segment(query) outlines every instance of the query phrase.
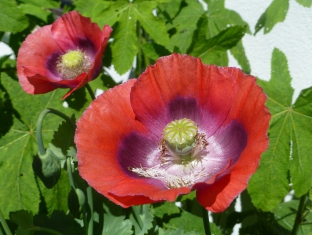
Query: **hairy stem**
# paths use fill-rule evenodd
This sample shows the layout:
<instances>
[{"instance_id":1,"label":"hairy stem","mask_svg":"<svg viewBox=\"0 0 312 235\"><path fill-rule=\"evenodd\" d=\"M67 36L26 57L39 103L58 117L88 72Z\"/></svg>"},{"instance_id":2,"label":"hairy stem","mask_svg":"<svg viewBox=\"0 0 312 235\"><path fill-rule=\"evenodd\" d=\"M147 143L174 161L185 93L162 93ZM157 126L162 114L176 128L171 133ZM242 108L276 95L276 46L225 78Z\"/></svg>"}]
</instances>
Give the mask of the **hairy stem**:
<instances>
[{"instance_id":1,"label":"hairy stem","mask_svg":"<svg viewBox=\"0 0 312 235\"><path fill-rule=\"evenodd\" d=\"M293 228L291 234L292 235L296 235L300 224L301 224L303 216L303 214L305 207L306 195L302 195L304 196L301 196L297 212Z\"/></svg>"},{"instance_id":2,"label":"hairy stem","mask_svg":"<svg viewBox=\"0 0 312 235\"><path fill-rule=\"evenodd\" d=\"M202 215L204 227L205 233L205 235L211 235L210 225L209 222L209 217L208 212L203 206L202 209Z\"/></svg>"},{"instance_id":3,"label":"hairy stem","mask_svg":"<svg viewBox=\"0 0 312 235\"><path fill-rule=\"evenodd\" d=\"M44 110L43 110L39 116L39 117L36 124L36 137L40 154L44 155L46 152L46 150L45 150L42 138L42 127L43 121L45 117L48 113L52 113L62 118L71 124L71 125L75 130L76 126L75 125L70 118L63 113L57 110L49 108L48 108Z\"/></svg>"},{"instance_id":4,"label":"hairy stem","mask_svg":"<svg viewBox=\"0 0 312 235\"><path fill-rule=\"evenodd\" d=\"M6 234L7 235L12 235L12 234L5 220L1 210L0 211L0 222ZM1 233L1 229L0 231Z\"/></svg>"},{"instance_id":5,"label":"hairy stem","mask_svg":"<svg viewBox=\"0 0 312 235\"><path fill-rule=\"evenodd\" d=\"M93 204L93 200L92 189L89 185L87 188L87 199L90 210L90 215L88 219L89 219L88 226L88 235L93 235L93 215L94 211Z\"/></svg>"},{"instance_id":6,"label":"hairy stem","mask_svg":"<svg viewBox=\"0 0 312 235\"><path fill-rule=\"evenodd\" d=\"M94 93L90 85L89 84L88 82L85 86L89 93L93 101L94 100L96 99L96 98Z\"/></svg>"}]
</instances>

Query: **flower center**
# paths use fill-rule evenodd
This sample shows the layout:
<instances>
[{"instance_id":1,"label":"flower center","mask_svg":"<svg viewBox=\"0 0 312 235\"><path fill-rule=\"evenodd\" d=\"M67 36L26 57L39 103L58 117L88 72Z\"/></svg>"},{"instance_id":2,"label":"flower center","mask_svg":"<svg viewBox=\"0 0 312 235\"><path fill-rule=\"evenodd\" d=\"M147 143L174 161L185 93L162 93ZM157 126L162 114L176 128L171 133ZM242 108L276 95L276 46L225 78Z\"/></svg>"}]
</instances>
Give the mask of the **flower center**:
<instances>
[{"instance_id":1,"label":"flower center","mask_svg":"<svg viewBox=\"0 0 312 235\"><path fill-rule=\"evenodd\" d=\"M163 131L164 141L165 139L166 144L170 150L177 154L181 156L184 156L189 155L195 145L195 138L197 134L198 128L196 124L196 123L189 119L185 118L173 121L166 125L166 126Z\"/></svg>"},{"instance_id":2,"label":"flower center","mask_svg":"<svg viewBox=\"0 0 312 235\"><path fill-rule=\"evenodd\" d=\"M149 167L129 167L128 169L140 176L148 178L152 178L160 180L169 188L190 187L196 183L201 182L212 176L214 172L207 172L205 166L207 159L206 157L208 153L206 149L208 144L204 133L198 133L198 127L195 122L186 118L173 121L167 124L163 130L163 137L159 143L160 151L157 155L159 160Z\"/></svg>"},{"instance_id":3,"label":"flower center","mask_svg":"<svg viewBox=\"0 0 312 235\"><path fill-rule=\"evenodd\" d=\"M62 78L66 80L70 80L74 79L82 73L88 72L91 68L92 66L92 62L89 56L82 51L78 49L76 50L70 50L68 51L64 54L59 57L57 61L57 69Z\"/></svg>"}]
</instances>

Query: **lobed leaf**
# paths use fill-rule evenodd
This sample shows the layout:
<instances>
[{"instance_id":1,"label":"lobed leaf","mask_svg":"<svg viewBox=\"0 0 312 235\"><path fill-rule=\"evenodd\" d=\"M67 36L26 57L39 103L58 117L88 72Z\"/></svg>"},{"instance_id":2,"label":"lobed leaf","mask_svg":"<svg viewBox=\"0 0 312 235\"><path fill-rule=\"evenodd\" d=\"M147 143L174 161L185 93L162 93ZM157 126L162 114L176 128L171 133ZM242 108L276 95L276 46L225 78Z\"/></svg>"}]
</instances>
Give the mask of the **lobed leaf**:
<instances>
[{"instance_id":1,"label":"lobed leaf","mask_svg":"<svg viewBox=\"0 0 312 235\"><path fill-rule=\"evenodd\" d=\"M113 63L116 70L119 74L123 74L129 70L132 66L134 58L138 51L137 41L138 41L135 31L135 25L136 23L130 8L128 8L121 18L116 31L114 41L112 44L112 51Z\"/></svg>"},{"instance_id":2,"label":"lobed leaf","mask_svg":"<svg viewBox=\"0 0 312 235\"><path fill-rule=\"evenodd\" d=\"M310 0L296 0L298 3L305 7L311 7L312 5L312 1Z\"/></svg>"},{"instance_id":3,"label":"lobed leaf","mask_svg":"<svg viewBox=\"0 0 312 235\"><path fill-rule=\"evenodd\" d=\"M143 1L141 2L134 2L133 5L133 13L134 17L138 20L144 29L155 42L161 45L167 45L167 44L169 40L168 34L166 30L165 22L161 19L153 15L153 10L154 10L158 3L155 1L151 1L147 2Z\"/></svg>"},{"instance_id":4,"label":"lobed leaf","mask_svg":"<svg viewBox=\"0 0 312 235\"><path fill-rule=\"evenodd\" d=\"M262 15L260 17L255 27L255 34L261 30L263 27L264 29L264 34L265 34L269 33L278 22L283 22L285 19L288 11L289 5L289 0L273 0L272 2Z\"/></svg>"},{"instance_id":5,"label":"lobed leaf","mask_svg":"<svg viewBox=\"0 0 312 235\"><path fill-rule=\"evenodd\" d=\"M299 200L292 200L292 201L281 203L273 210L274 214L276 220L281 226L289 231L292 231L296 216L296 212L298 208L299 204ZM305 224L307 225L299 226L297 233L299 235L305 235L309 233L312 229L312 225L310 224ZM312 215L310 212L307 217L306 216L302 222L311 221L312 219Z\"/></svg>"},{"instance_id":6,"label":"lobed leaf","mask_svg":"<svg viewBox=\"0 0 312 235\"><path fill-rule=\"evenodd\" d=\"M202 218L199 217L187 212L183 210L180 215L179 217L172 218L169 222L165 224L165 228L172 229L183 229L184 231L193 233L198 234L204 234L204 229L203 225Z\"/></svg>"},{"instance_id":7,"label":"lobed leaf","mask_svg":"<svg viewBox=\"0 0 312 235\"><path fill-rule=\"evenodd\" d=\"M241 16L237 12L225 8L225 0L217 0L219 1L208 0L204 1L208 4L208 10L207 14L208 20L208 28L206 32L206 37L208 38L216 36L220 31L224 30L230 26L241 25L246 27L246 33L251 33L247 22L243 20ZM234 57L245 73L250 73L250 67L245 51L243 47L242 40L236 44L238 45L231 47L230 52Z\"/></svg>"},{"instance_id":8,"label":"lobed leaf","mask_svg":"<svg viewBox=\"0 0 312 235\"><path fill-rule=\"evenodd\" d=\"M272 55L272 72L270 82L258 81L268 96L267 105L272 115L269 132L270 142L268 150L262 156L259 169L251 178L248 188L250 195L255 206L263 210L268 211L274 209L289 191L289 170L293 190L294 188L296 196L300 196L308 192L312 184L312 175L311 171L312 165L310 158L312 147L308 140L312 138L312 131L307 126L312 126L312 106L311 102L312 96L312 88L304 90L293 106L292 101L293 89L290 84L291 78L288 69L286 56L280 51L275 48Z\"/></svg>"},{"instance_id":9,"label":"lobed leaf","mask_svg":"<svg viewBox=\"0 0 312 235\"><path fill-rule=\"evenodd\" d=\"M2 177L0 184L1 189L0 194L0 206L7 219L9 211L27 210L35 214L39 211L40 195L34 173L33 166L34 157L37 153L38 149L35 136L36 132L36 124L39 114L46 108L51 106L65 112L65 110L62 105L61 97L63 92L56 91L38 96L33 96L26 93L22 90L18 82L14 80L2 72L1 83L8 95L13 113L13 122L10 129L0 140L0 174ZM43 133L43 139L46 143L51 140L54 130L60 122L60 118L49 114L45 119L42 131ZM8 195L10 195L10 199L7 199ZM66 110L68 112L71 110Z\"/></svg>"},{"instance_id":10,"label":"lobed leaf","mask_svg":"<svg viewBox=\"0 0 312 235\"><path fill-rule=\"evenodd\" d=\"M131 220L135 230L135 234L138 235L142 235L147 234L147 231L153 227L153 224L152 224L154 217L154 216L151 209L150 211L150 205L144 205L140 206L136 206L132 207L133 211L136 211L135 216L132 214L131 213L130 220Z\"/></svg>"},{"instance_id":11,"label":"lobed leaf","mask_svg":"<svg viewBox=\"0 0 312 235\"><path fill-rule=\"evenodd\" d=\"M0 31L6 32L10 32L15 33L20 32L28 26L28 21L24 14L23 13L17 6L14 0L0 0L0 6L1 4L0 13L0 19L1 17L0 26Z\"/></svg>"},{"instance_id":12,"label":"lobed leaf","mask_svg":"<svg viewBox=\"0 0 312 235\"><path fill-rule=\"evenodd\" d=\"M28 229L30 229L34 227L33 222L33 217L31 213L27 211L23 210L19 211L10 213L10 217L11 221L18 225L18 227L16 231L16 235L31 235L35 232Z\"/></svg>"},{"instance_id":13,"label":"lobed leaf","mask_svg":"<svg viewBox=\"0 0 312 235\"><path fill-rule=\"evenodd\" d=\"M128 219L126 219L125 221L124 216L120 216L116 217L110 214L105 214L104 217L104 225L102 235L109 235L113 234L124 235L129 235L133 234L132 228L132 224L130 220Z\"/></svg>"},{"instance_id":14,"label":"lobed leaf","mask_svg":"<svg viewBox=\"0 0 312 235\"><path fill-rule=\"evenodd\" d=\"M37 6L30 4L20 4L20 8L24 14L28 14L37 17L39 19L40 19L45 22L48 22L48 18L51 14L51 12L49 10L42 7Z\"/></svg>"},{"instance_id":15,"label":"lobed leaf","mask_svg":"<svg viewBox=\"0 0 312 235\"><path fill-rule=\"evenodd\" d=\"M207 24L207 19L203 16L199 22L200 28L194 36L196 39L193 45L190 50L190 54L196 57L200 57L204 63L208 64L227 65L227 59L226 50L227 50L233 47L240 41L243 36L245 32L246 28L242 26L236 26L230 27L222 31L217 35L211 38L206 39L206 29L204 26L208 27Z\"/></svg>"},{"instance_id":16,"label":"lobed leaf","mask_svg":"<svg viewBox=\"0 0 312 235\"><path fill-rule=\"evenodd\" d=\"M196 30L198 21L204 12L203 6L198 2L190 0L186 0L185 3L186 1L187 6L183 7L179 14L174 18L173 23L173 27L175 27L177 32L170 38L170 41L167 47L169 50L174 51L176 47L179 48L180 53L186 53L192 42L192 38L195 30Z\"/></svg>"}]
</instances>

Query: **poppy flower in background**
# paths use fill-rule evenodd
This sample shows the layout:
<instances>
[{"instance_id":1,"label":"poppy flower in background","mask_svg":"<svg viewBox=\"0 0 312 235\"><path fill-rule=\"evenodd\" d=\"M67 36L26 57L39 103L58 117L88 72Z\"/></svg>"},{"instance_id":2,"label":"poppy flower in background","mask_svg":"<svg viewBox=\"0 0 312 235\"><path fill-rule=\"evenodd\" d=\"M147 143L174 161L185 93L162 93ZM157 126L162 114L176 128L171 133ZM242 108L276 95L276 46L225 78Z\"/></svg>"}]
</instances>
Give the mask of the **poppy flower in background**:
<instances>
[{"instance_id":1,"label":"poppy flower in background","mask_svg":"<svg viewBox=\"0 0 312 235\"><path fill-rule=\"evenodd\" d=\"M100 73L102 69L102 56L112 30L109 26L105 25L101 31L97 24L91 22L90 18L83 17L77 11L72 11L59 18L51 25L44 26L28 36L19 49L17 60L17 69L19 81L24 91L30 94L40 94L48 92L58 88L70 88L70 90L63 98L67 97L74 91L80 88L90 81L96 78Z\"/></svg>"},{"instance_id":2,"label":"poppy flower in background","mask_svg":"<svg viewBox=\"0 0 312 235\"><path fill-rule=\"evenodd\" d=\"M258 167L260 156L268 147L267 131L269 126L270 114L265 106L266 96L256 83L254 77L245 74L239 69L204 65L200 59L185 55L174 54L160 58L155 65L151 66L137 79L130 80L109 90L93 101L78 121L75 137L77 148L78 168L81 175L89 184L112 201L123 207L169 200L174 201L178 195L195 190L199 203L211 212L220 212L226 209L237 195L245 189L250 177Z\"/></svg>"}]
</instances>

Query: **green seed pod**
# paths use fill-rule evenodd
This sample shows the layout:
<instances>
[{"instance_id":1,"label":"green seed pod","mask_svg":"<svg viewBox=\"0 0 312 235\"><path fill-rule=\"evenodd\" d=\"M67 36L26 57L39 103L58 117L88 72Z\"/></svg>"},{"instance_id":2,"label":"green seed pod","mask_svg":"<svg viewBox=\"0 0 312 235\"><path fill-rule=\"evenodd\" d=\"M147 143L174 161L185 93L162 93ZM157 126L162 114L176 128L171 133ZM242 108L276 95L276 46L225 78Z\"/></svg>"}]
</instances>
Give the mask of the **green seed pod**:
<instances>
[{"instance_id":1,"label":"green seed pod","mask_svg":"<svg viewBox=\"0 0 312 235\"><path fill-rule=\"evenodd\" d=\"M185 118L173 121L166 125L166 126L163 131L164 141L165 139L166 144L169 148L172 151L177 154L182 156L187 155L191 152L195 144L195 138L197 134L198 128L196 124L196 123L189 119Z\"/></svg>"},{"instance_id":2,"label":"green seed pod","mask_svg":"<svg viewBox=\"0 0 312 235\"><path fill-rule=\"evenodd\" d=\"M45 154L43 154L43 155L39 153L38 155L41 163L41 168L43 176L48 178L49 177L58 176L60 173L61 165L59 160L55 154L49 149L47 149Z\"/></svg>"}]
</instances>

